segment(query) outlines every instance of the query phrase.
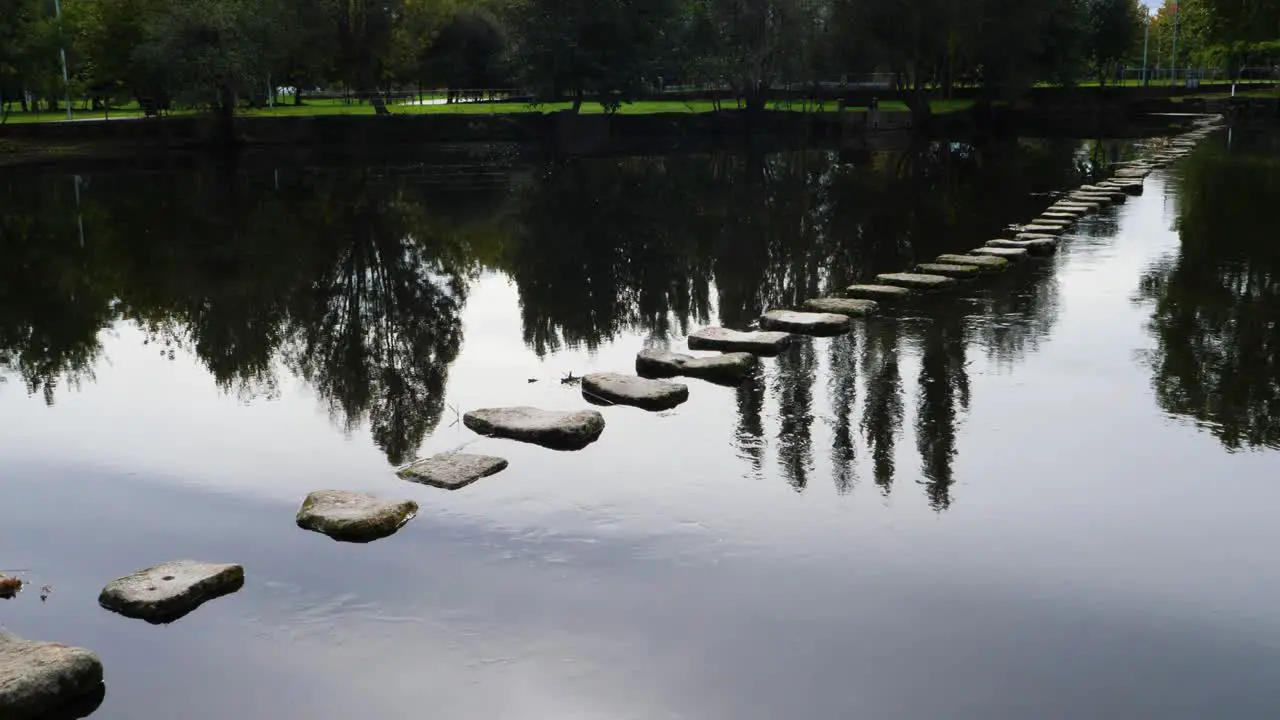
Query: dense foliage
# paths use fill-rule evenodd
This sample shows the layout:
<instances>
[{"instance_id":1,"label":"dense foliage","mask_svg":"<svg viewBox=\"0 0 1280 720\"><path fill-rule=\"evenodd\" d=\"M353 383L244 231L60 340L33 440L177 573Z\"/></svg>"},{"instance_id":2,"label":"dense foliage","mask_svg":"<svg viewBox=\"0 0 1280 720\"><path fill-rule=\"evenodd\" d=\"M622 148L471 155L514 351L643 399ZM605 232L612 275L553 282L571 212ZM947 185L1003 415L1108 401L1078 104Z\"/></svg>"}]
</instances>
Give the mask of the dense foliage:
<instances>
[{"instance_id":1,"label":"dense foliage","mask_svg":"<svg viewBox=\"0 0 1280 720\"><path fill-rule=\"evenodd\" d=\"M65 96L99 104L143 98L163 99L229 112L243 103L260 103L284 88L343 90L363 94L389 90L519 88L532 97L598 101L609 107L679 84L738 99L748 109L763 107L770 92L781 86L811 87L880 72L914 110L925 110L924 93L950 93L960 84L981 87L985 99L1008 98L1040 82L1114 81L1118 67L1142 64L1146 10L1140 0L60 0L0 0L0 101L54 108ZM1233 68L1275 62L1280 54L1280 0L1181 0L1179 59ZM1173 0L1152 21L1152 59L1173 59Z\"/></svg>"}]
</instances>

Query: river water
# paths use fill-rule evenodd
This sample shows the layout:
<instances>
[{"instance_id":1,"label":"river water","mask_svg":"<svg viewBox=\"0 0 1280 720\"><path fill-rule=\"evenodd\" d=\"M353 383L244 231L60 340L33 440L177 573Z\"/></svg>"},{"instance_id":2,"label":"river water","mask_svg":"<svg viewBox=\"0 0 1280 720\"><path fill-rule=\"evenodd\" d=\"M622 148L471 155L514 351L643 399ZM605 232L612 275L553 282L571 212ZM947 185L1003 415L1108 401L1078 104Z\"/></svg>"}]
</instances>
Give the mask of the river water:
<instances>
[{"instance_id":1,"label":"river water","mask_svg":"<svg viewBox=\"0 0 1280 720\"><path fill-rule=\"evenodd\" d=\"M731 153L544 163L464 148L369 166L249 157L234 165L178 158L169 166L84 172L8 171L0 177L0 570L28 580L26 592L0 604L0 624L25 637L90 647L104 660L108 692L94 720L345 718L974 718L1273 718L1280 715L1280 528L1273 516L1280 499L1280 265L1273 206L1280 193L1278 137L1238 130L1215 133L1190 157L1149 177L1144 195L1078 224L1057 256L858 325L850 336L800 343L739 389L691 381L691 401L665 414L609 406L602 440L581 452L562 453L473 435L458 414L493 405L585 406L566 374L630 370L641 347L671 345L705 323L743 327L760 313L946 252L973 248L1142 144L1025 140L981 147L939 143L890 152ZM99 609L96 594L109 580L162 561L186 557L245 564L246 587L169 626L153 626ZM296 528L292 517L308 492L333 487L417 500L421 513L395 536L369 545L345 545ZM509 458L509 470L454 493L399 481L393 468L418 456L460 448Z\"/></svg>"}]
</instances>

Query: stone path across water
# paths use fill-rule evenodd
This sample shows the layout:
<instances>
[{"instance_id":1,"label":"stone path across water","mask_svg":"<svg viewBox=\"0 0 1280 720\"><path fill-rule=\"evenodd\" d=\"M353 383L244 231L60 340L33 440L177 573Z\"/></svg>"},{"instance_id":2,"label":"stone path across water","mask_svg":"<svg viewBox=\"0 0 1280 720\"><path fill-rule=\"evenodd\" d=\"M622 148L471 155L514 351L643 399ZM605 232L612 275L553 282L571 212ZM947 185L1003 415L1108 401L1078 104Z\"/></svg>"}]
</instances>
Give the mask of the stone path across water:
<instances>
[{"instance_id":1,"label":"stone path across water","mask_svg":"<svg viewBox=\"0 0 1280 720\"><path fill-rule=\"evenodd\" d=\"M1152 168L1184 156L1220 124L1221 117L1196 121L1197 129L1171 141L1172 148L1117 170L1110 179L1072 191L1046 209L1039 223L1026 226L1012 238L996 238L967 254L947 254L918 267L932 272L881 274L877 284L852 285L845 290L846 298L814 298L804 303L806 312L773 309L762 318L761 324L818 334L847 331L852 318L875 314L879 303L903 302L921 293L942 291L959 286L957 278L1006 269L1010 261L1055 252L1064 230L1081 216L1142 193L1142 181ZM690 349L729 351L721 356L697 357L656 349L643 350L636 358L635 371L654 380L606 372L583 379L583 391L609 400L652 407L676 405L688 399L688 386L657 379L684 376L735 386L758 372L758 355L777 355L795 340L790 332L768 331L746 332L711 326L689 336ZM93 707L103 699L102 663L92 652L62 645L23 641L0 630L0 718L19 718L86 698ZM103 608L156 623L173 622L208 600L240 590L244 583L244 570L240 565L177 561L151 567L110 583L98 598ZM534 443L553 449L581 449L598 440L605 427L604 417L595 410L551 411L528 407L481 409L464 415L463 425L482 435ZM392 532L408 521L418 506L412 501L384 501L364 494L323 490L310 496L298 514L298 525L337 537L348 531L351 519L391 517ZM456 490L507 467L506 459L446 453L419 461L399 471L404 479Z\"/></svg>"}]
</instances>

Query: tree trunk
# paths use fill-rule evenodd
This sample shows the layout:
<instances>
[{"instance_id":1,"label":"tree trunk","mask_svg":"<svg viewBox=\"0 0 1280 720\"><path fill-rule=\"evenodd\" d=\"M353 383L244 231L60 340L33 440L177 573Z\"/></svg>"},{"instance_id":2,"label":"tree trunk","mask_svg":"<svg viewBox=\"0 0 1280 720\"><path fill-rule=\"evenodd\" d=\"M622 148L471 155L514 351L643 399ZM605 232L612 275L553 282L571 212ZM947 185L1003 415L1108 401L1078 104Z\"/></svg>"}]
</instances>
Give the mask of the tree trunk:
<instances>
[{"instance_id":1,"label":"tree trunk","mask_svg":"<svg viewBox=\"0 0 1280 720\"><path fill-rule=\"evenodd\" d=\"M580 85L575 88L573 96L573 103L571 109L571 113L578 114L580 111L583 103L584 93L582 88Z\"/></svg>"},{"instance_id":2,"label":"tree trunk","mask_svg":"<svg viewBox=\"0 0 1280 720\"><path fill-rule=\"evenodd\" d=\"M758 117L764 110L766 106L768 98L768 94L764 82L760 81L753 81L748 85L746 95L744 99L746 112L749 118L753 119Z\"/></svg>"},{"instance_id":3,"label":"tree trunk","mask_svg":"<svg viewBox=\"0 0 1280 720\"><path fill-rule=\"evenodd\" d=\"M913 128L920 129L927 127L931 114L931 108L921 81L919 77L904 82L905 73L899 71L897 83L898 91L901 99L911 112Z\"/></svg>"},{"instance_id":4,"label":"tree trunk","mask_svg":"<svg viewBox=\"0 0 1280 720\"><path fill-rule=\"evenodd\" d=\"M232 144L234 140L234 126L233 119L236 99L234 90L228 85L224 83L217 86L217 99L214 106L215 120L215 133L218 141L227 144Z\"/></svg>"}]
</instances>

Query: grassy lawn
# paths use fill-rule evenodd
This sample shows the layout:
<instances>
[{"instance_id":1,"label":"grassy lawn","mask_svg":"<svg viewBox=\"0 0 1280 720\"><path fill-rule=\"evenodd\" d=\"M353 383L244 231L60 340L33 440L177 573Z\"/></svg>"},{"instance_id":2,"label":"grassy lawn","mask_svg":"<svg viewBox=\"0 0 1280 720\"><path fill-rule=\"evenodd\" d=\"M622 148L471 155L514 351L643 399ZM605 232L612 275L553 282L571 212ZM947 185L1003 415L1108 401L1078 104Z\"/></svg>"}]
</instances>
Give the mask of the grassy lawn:
<instances>
[{"instance_id":1,"label":"grassy lawn","mask_svg":"<svg viewBox=\"0 0 1280 720\"><path fill-rule=\"evenodd\" d=\"M37 113L25 113L14 111L8 115L6 124L66 121L66 110L60 110L55 112L42 111ZM73 114L73 120L104 120L104 113L100 110L86 110L74 109ZM110 113L110 118L125 117L137 118L141 116L141 112L136 106L132 108L112 109Z\"/></svg>"},{"instance_id":2,"label":"grassy lawn","mask_svg":"<svg viewBox=\"0 0 1280 720\"><path fill-rule=\"evenodd\" d=\"M394 104L388 107L396 115L452 114L483 115L522 113L546 113L569 109L572 105L567 102L549 103L533 106L523 102L492 102L485 103L423 104ZM238 114L245 117L303 117L329 115L373 115L375 111L370 104L331 99L307 100L297 106L287 103L271 108L241 109ZM662 113L703 113L715 111L715 104L709 100L676 101L654 100L623 104L618 113L625 115L638 115ZM65 111L31 113L11 112L7 123L61 122L66 120ZM945 114L968 110L975 104L973 100L938 100L931 103L934 114ZM139 118L142 113L135 103L118 108L112 107L110 118ZM77 120L100 120L105 117L103 111L73 110L73 118ZM906 112L907 106L899 100L884 100L880 106L883 111ZM597 102L586 102L581 109L584 114L599 114L605 111ZM797 101L789 106L769 104L771 109L802 111L807 108ZM823 105L823 112L836 112L837 102L829 101ZM732 110L738 107L735 101L721 102L721 109ZM195 114L193 110L175 110L170 115ZM858 111L867 108L850 106L847 110Z\"/></svg>"}]
</instances>

